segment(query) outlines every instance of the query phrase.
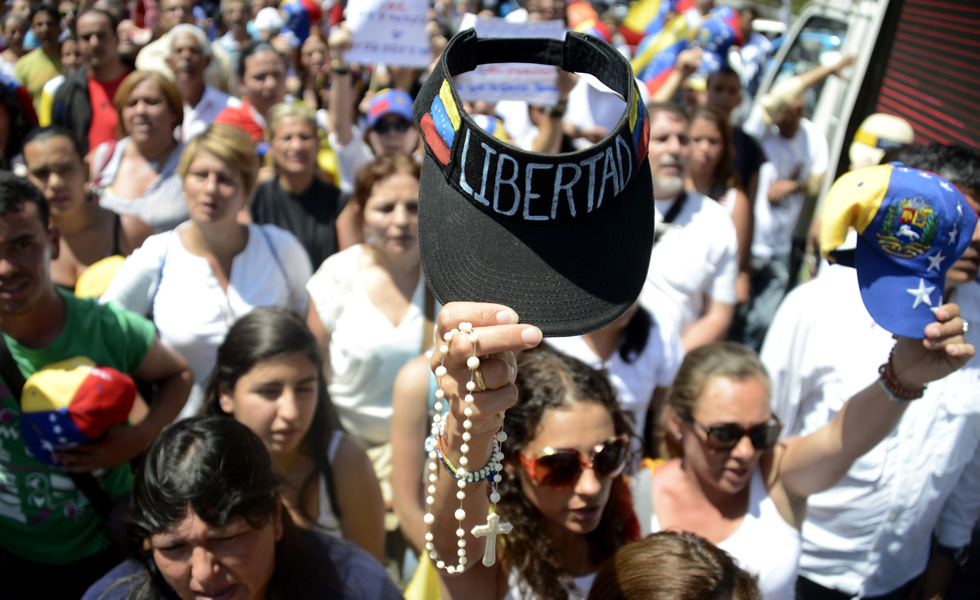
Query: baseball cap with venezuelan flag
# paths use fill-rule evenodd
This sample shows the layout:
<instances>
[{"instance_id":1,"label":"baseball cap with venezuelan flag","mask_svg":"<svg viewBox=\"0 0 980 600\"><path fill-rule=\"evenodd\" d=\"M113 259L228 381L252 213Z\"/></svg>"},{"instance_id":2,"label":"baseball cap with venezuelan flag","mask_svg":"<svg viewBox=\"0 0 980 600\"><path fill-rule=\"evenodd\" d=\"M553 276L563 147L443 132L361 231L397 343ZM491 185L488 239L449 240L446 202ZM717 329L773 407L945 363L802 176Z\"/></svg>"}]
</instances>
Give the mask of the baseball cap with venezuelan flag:
<instances>
[{"instance_id":1,"label":"baseball cap with venezuelan flag","mask_svg":"<svg viewBox=\"0 0 980 600\"><path fill-rule=\"evenodd\" d=\"M48 464L55 464L51 457L55 446L71 446L95 440L111 425L125 423L136 397L136 385L130 377L112 368L97 365L87 357L79 356L46 366L27 379L21 397L21 432L25 445L36 458Z\"/></svg>"},{"instance_id":2,"label":"baseball cap with venezuelan flag","mask_svg":"<svg viewBox=\"0 0 980 600\"><path fill-rule=\"evenodd\" d=\"M886 330L903 337L923 339L926 325L935 321L933 311L943 304L946 273L967 248L977 224L977 214L956 187L936 174L893 163L856 170L843 176L833 185L826 198L821 224L820 241L822 254L832 261L848 264L852 258L857 271L861 295L869 314ZM851 226L857 230L858 238L853 257L839 251Z\"/></svg>"},{"instance_id":3,"label":"baseball cap with venezuelan flag","mask_svg":"<svg viewBox=\"0 0 980 600\"><path fill-rule=\"evenodd\" d=\"M387 88L378 92L370 101L367 116L367 122L369 127L373 128L379 120L390 114L398 115L409 122L413 121L412 107L413 103L412 97L407 93L401 90L391 88Z\"/></svg>"}]
</instances>

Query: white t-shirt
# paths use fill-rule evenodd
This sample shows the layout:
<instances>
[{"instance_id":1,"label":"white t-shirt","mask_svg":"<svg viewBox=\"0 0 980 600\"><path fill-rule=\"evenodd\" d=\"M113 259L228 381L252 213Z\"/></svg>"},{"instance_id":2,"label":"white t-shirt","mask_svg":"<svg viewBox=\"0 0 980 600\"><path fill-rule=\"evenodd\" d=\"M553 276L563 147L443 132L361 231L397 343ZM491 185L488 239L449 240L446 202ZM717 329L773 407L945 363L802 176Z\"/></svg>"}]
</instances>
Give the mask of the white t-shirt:
<instances>
[{"instance_id":1,"label":"white t-shirt","mask_svg":"<svg viewBox=\"0 0 980 600\"><path fill-rule=\"evenodd\" d=\"M827 139L812 122L804 118L796 135L789 139L781 136L775 126L768 128L762 140L762 146L768 160L760 169L758 188L755 204L755 219L752 255L765 257L788 255L792 247L792 235L804 203L804 192L800 191L788 195L778 203L770 203L768 195L771 184L776 180L794 179L804 184L812 176L826 174L829 158Z\"/></svg>"},{"instance_id":2,"label":"white t-shirt","mask_svg":"<svg viewBox=\"0 0 980 600\"><path fill-rule=\"evenodd\" d=\"M362 139L363 135L357 126L352 126L352 138L347 144L341 145L338 141L336 133L330 132L328 138L329 143L337 158L340 180L339 189L343 192L348 193L353 191L356 173L362 167L374 161L374 155L369 146Z\"/></svg>"},{"instance_id":3,"label":"white t-shirt","mask_svg":"<svg viewBox=\"0 0 980 600\"><path fill-rule=\"evenodd\" d=\"M125 308L142 315L152 315L162 342L182 355L190 365L194 376L194 386L179 419L196 415L203 400L204 387L214 367L217 350L234 321L259 306L278 306L292 309L302 316L306 315L308 298L304 287L312 270L305 250L292 234L272 225L248 225L249 238L245 247L233 260L227 290L223 290L205 258L190 253L181 242L178 232L189 224L183 224L173 231L151 236L120 267L100 302L113 301Z\"/></svg>"},{"instance_id":4,"label":"white t-shirt","mask_svg":"<svg viewBox=\"0 0 980 600\"><path fill-rule=\"evenodd\" d=\"M806 518L802 528L803 548L799 572L812 581L856 597L873 597L887 594L922 573L928 563L933 535L943 546L960 547L969 544L972 529L980 514L980 371L980 359L973 357L962 369L928 385L924 397L911 403L895 430L856 462L834 487L808 497ZM807 435L830 422L849 398L877 380L877 367L886 360L894 342L890 333L875 323L862 302L855 268L828 264L820 277L791 291L777 312L760 355L772 378L772 409L785 425L783 435ZM963 318L971 324L966 336L967 342L980 346L980 301L980 282L960 284L947 299L960 305Z\"/></svg>"},{"instance_id":5,"label":"white t-shirt","mask_svg":"<svg viewBox=\"0 0 980 600\"><path fill-rule=\"evenodd\" d=\"M598 571L574 578L572 580L573 588L567 590L569 600L585 600L593 584ZM508 583L509 589L507 593L502 600L546 600L539 597L531 591L527 596L521 593L519 576L517 570L512 570L509 575Z\"/></svg>"},{"instance_id":6,"label":"white t-shirt","mask_svg":"<svg viewBox=\"0 0 980 600\"><path fill-rule=\"evenodd\" d=\"M567 107L564 120L571 122L583 129L597 126L604 127L609 132L615 127L626 108L626 103L621 96L611 90L593 77L582 75L569 95ZM585 138L579 138L572 141L578 149L587 148L593 144Z\"/></svg>"},{"instance_id":7,"label":"white t-shirt","mask_svg":"<svg viewBox=\"0 0 980 600\"><path fill-rule=\"evenodd\" d=\"M181 126L181 141L185 143L204 132L222 111L228 106L240 106L242 101L206 84L202 97L196 106L191 107L185 104L183 108L184 114L183 122Z\"/></svg>"},{"instance_id":8,"label":"white t-shirt","mask_svg":"<svg viewBox=\"0 0 980 600\"><path fill-rule=\"evenodd\" d=\"M412 303L401 323L395 326L372 303L363 285L357 261L365 246L359 244L331 256L322 263L307 285L310 297L322 323L331 336L329 349L330 377L328 389L345 429L358 439L372 446L390 441L390 421L392 413L392 391L395 378L402 366L422 351L425 292L425 279L421 276L412 297Z\"/></svg>"},{"instance_id":9,"label":"white t-shirt","mask_svg":"<svg viewBox=\"0 0 980 600\"><path fill-rule=\"evenodd\" d=\"M710 198L695 192L687 192L687 198L681 211L653 248L648 275L640 296L640 302L660 324L683 334L686 328L702 316L706 297L725 304L736 304L735 286L738 273L736 232L731 218L726 209ZM658 225L669 210L674 200L655 200L655 217Z\"/></svg>"}]
</instances>

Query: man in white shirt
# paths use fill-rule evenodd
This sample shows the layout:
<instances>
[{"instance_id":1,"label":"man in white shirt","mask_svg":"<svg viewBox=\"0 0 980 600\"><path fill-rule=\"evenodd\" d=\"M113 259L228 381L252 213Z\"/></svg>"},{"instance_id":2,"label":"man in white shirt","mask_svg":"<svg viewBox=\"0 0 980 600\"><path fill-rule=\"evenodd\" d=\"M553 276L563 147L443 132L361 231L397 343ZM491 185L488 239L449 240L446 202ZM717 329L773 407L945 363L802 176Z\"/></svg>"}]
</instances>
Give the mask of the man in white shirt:
<instances>
[{"instance_id":1,"label":"man in white shirt","mask_svg":"<svg viewBox=\"0 0 980 600\"><path fill-rule=\"evenodd\" d=\"M181 24L173 28L165 38L170 49L166 64L172 72L184 105L184 115L180 139L184 143L203 132L222 110L231 103L238 103L239 101L207 84L205 77L205 70L212 57L211 47L204 32L194 25Z\"/></svg>"},{"instance_id":2,"label":"man in white shirt","mask_svg":"<svg viewBox=\"0 0 980 600\"><path fill-rule=\"evenodd\" d=\"M980 512L980 359L975 357L957 373L928 387L923 398L914 402L893 434L856 462L841 482L832 489L809 497L807 518L802 528L803 545L797 599L904 598L941 598ZM861 299L855 269L833 264L818 278L790 293L776 315L761 354L772 378L773 412L785 423L784 435L807 435L831 420L849 396L871 383L879 359L894 343L891 335L873 321ZM980 158L971 150L936 146L905 150L905 165L938 173L958 187L975 210L980 209ZM980 226L976 227L969 248L947 273L945 299L959 304L965 321L980 325ZM966 331L967 342L980 344L980 326Z\"/></svg>"},{"instance_id":3,"label":"man in white shirt","mask_svg":"<svg viewBox=\"0 0 980 600\"><path fill-rule=\"evenodd\" d=\"M828 167L829 155L827 140L815 125L804 117L805 101L801 90L772 112L772 122L765 130L760 143L768 161L760 168L757 194L754 203L754 229L752 249L752 271L750 300L739 312L733 332L734 338L756 349L760 348L772 318L785 294L790 281L790 268L794 229L801 213L806 195L815 193Z\"/></svg>"},{"instance_id":4,"label":"man in white shirt","mask_svg":"<svg viewBox=\"0 0 980 600\"><path fill-rule=\"evenodd\" d=\"M196 0L160 0L160 17L158 25L157 38L140 50L136 58L135 65L138 70L153 70L161 72L173 80L173 73L167 68L166 61L170 53L170 45L167 40L167 33L174 27L180 24L195 25L193 10L197 2ZM207 64L206 77L210 85L223 92L237 93L237 82L231 60L226 51L219 47L211 52L212 60Z\"/></svg>"},{"instance_id":5,"label":"man in white shirt","mask_svg":"<svg viewBox=\"0 0 980 600\"><path fill-rule=\"evenodd\" d=\"M738 272L736 231L727 210L713 200L697 192L685 191L684 182L689 156L688 118L677 105L666 103L656 103L649 106L650 137L648 155L653 174L657 235L647 279L639 300L658 322L681 333L681 341L686 351L709 342L724 339L734 313L736 280Z\"/></svg>"}]
</instances>

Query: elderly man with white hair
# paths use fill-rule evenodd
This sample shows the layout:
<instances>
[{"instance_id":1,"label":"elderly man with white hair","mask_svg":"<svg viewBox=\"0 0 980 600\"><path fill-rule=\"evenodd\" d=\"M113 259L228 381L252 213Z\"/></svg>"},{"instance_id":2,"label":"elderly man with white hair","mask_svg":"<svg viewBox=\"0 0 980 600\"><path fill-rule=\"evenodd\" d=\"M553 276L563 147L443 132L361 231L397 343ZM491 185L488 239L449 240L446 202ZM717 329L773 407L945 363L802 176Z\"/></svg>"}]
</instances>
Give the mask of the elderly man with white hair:
<instances>
[{"instance_id":1,"label":"elderly man with white hair","mask_svg":"<svg viewBox=\"0 0 980 600\"><path fill-rule=\"evenodd\" d=\"M169 51L166 63L172 73L182 98L184 107L184 117L180 138L184 144L197 135L203 132L224 108L239 101L209 85L205 77L205 71L212 57L212 50L205 33L195 25L181 24L172 28L165 38Z\"/></svg>"},{"instance_id":2,"label":"elderly man with white hair","mask_svg":"<svg viewBox=\"0 0 980 600\"><path fill-rule=\"evenodd\" d=\"M182 24L195 25L194 9L198 0L159 0L160 16L154 41L142 48L136 58L135 65L138 70L152 70L161 72L173 80L173 75L165 64L171 51L167 35L174 27ZM223 92L237 94L237 82L230 56L218 45L211 50L211 60L205 75L210 85Z\"/></svg>"}]
</instances>

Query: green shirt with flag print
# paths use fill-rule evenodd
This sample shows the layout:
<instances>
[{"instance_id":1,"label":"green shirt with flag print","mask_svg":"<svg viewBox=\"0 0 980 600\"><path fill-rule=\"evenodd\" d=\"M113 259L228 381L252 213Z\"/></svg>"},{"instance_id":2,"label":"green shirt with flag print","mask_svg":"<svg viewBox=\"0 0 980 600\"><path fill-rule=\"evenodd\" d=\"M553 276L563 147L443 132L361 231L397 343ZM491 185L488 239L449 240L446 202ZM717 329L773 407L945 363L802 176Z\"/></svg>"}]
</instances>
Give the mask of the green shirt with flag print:
<instances>
[{"instance_id":1,"label":"green shirt with flag print","mask_svg":"<svg viewBox=\"0 0 980 600\"><path fill-rule=\"evenodd\" d=\"M28 560L51 564L68 564L108 548L110 540L101 516L62 470L39 461L30 454L21 438L19 401L11 395L7 382L0 376L0 524L0 546L15 555ZM25 379L44 366L77 356L87 356L96 363L131 375L138 368L153 343L156 330L150 321L111 304L99 305L95 299L80 299L59 288L66 305L66 317L62 332L51 344L42 348L27 348L4 334L4 339ZM132 483L132 473L128 464L115 469L103 469L92 473L114 502L129 493Z\"/></svg>"}]
</instances>

